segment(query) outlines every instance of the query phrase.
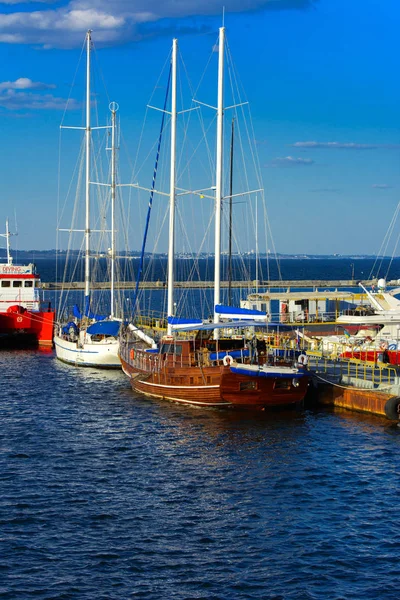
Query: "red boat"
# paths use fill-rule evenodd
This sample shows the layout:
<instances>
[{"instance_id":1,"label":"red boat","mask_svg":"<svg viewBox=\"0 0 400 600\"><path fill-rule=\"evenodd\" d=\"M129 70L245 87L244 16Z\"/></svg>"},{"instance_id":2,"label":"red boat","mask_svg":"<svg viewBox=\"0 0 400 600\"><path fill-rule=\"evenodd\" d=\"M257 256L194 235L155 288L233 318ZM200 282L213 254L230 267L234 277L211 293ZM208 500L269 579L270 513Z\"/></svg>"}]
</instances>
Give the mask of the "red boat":
<instances>
[{"instance_id":1,"label":"red boat","mask_svg":"<svg viewBox=\"0 0 400 600\"><path fill-rule=\"evenodd\" d=\"M0 235L7 238L7 262L0 265L0 341L8 345L31 345L43 347L51 347L53 342L53 333L55 313L51 308L49 303L46 309L42 309L39 293L40 278L33 263L26 265L14 265L10 253L8 224L7 222L6 233Z\"/></svg>"},{"instance_id":2,"label":"red boat","mask_svg":"<svg viewBox=\"0 0 400 600\"><path fill-rule=\"evenodd\" d=\"M400 365L400 352L395 350L373 349L368 350L360 350L351 352L347 351L341 354L341 358L354 359L369 362L384 362L388 364L395 365Z\"/></svg>"}]
</instances>

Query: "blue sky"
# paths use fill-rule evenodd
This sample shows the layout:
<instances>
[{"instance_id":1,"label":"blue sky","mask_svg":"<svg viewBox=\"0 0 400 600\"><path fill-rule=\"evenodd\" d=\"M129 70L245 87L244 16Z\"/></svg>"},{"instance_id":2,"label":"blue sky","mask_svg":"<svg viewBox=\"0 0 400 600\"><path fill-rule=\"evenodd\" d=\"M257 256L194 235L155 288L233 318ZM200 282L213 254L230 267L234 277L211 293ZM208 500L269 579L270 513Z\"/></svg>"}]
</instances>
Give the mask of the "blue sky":
<instances>
[{"instance_id":1,"label":"blue sky","mask_svg":"<svg viewBox=\"0 0 400 600\"><path fill-rule=\"evenodd\" d=\"M251 108L270 221L276 249L284 253L377 253L400 197L400 114L398 33L400 24L400 6L397 0L229 0L187 0L180 2L145 0L89 0L26 2L0 0L0 62L1 183L0 224L9 216L13 228L16 214L19 236L12 243L22 249L48 249L56 246L59 128L69 95L68 123L81 124L83 85L71 86L87 28L91 28L108 95L119 102L129 155L134 156L145 108L167 55L173 35L178 37L182 56L194 82L201 74L217 36L223 4L229 45Z\"/></svg>"}]
</instances>

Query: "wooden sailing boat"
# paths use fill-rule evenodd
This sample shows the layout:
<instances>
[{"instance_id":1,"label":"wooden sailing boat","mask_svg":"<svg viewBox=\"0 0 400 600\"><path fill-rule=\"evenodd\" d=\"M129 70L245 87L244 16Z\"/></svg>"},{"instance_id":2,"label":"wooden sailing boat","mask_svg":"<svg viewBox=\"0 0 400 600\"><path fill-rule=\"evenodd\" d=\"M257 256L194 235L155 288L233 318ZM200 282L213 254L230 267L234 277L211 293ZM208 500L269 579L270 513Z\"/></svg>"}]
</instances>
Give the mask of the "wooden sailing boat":
<instances>
[{"instance_id":1,"label":"wooden sailing boat","mask_svg":"<svg viewBox=\"0 0 400 600\"><path fill-rule=\"evenodd\" d=\"M174 316L174 254L175 176L176 134L176 70L177 40L173 40L172 61L171 127L170 209L168 267L168 334L156 345L146 334L133 324L128 326L121 340L121 357L122 367L134 390L151 397L163 398L185 404L206 407L264 409L269 406L280 406L298 403L304 398L307 388L307 378L304 371L290 365L275 366L268 364L268 356L258 352L256 337L248 345L244 339L222 338L220 332L228 329L239 330L266 326L266 313L220 306L221 211L223 195L222 184L224 55L225 27L219 30L219 49L215 210L215 255L214 318L212 323L189 319L180 319ZM230 316L230 322L221 320Z\"/></svg>"},{"instance_id":2,"label":"wooden sailing boat","mask_svg":"<svg viewBox=\"0 0 400 600\"><path fill-rule=\"evenodd\" d=\"M59 323L54 340L57 358L64 362L78 366L86 366L108 368L120 368L118 334L121 323L121 319L116 319L114 311L115 245L115 227L114 218L116 181L115 180L115 147L116 113L118 106L114 103L110 104L112 119L111 131L112 135L111 174L111 247L110 251L111 269L110 296L110 315L107 317L93 313L91 306L91 250L90 246L91 228L90 212L91 158L91 128L90 81L91 55L91 31L88 31L86 37L86 118L85 137L86 168L85 183L85 298L83 311L76 304L73 309L73 316L64 323Z\"/></svg>"}]
</instances>

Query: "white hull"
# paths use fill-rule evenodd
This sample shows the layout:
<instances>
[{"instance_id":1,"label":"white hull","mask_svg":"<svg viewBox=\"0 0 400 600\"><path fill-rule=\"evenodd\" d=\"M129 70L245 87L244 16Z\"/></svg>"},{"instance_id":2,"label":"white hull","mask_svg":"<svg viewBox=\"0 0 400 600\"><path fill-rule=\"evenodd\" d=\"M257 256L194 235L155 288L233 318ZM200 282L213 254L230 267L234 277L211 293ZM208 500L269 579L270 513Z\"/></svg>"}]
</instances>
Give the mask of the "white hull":
<instances>
[{"instance_id":1,"label":"white hull","mask_svg":"<svg viewBox=\"0 0 400 600\"><path fill-rule=\"evenodd\" d=\"M66 363L76 366L106 368L120 368L121 365L118 353L119 351L119 342L115 339L107 341L81 343L69 341L59 336L55 336L54 341L57 358Z\"/></svg>"}]
</instances>

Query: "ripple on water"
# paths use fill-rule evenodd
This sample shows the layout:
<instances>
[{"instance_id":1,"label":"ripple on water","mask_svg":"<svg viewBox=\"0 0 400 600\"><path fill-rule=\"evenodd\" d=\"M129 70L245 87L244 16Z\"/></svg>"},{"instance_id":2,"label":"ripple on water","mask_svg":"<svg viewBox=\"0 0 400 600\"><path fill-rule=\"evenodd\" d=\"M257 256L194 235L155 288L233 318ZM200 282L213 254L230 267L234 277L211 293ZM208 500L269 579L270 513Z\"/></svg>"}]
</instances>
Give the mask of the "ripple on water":
<instances>
[{"instance_id":1,"label":"ripple on water","mask_svg":"<svg viewBox=\"0 0 400 600\"><path fill-rule=\"evenodd\" d=\"M399 452L400 431L381 419L338 411L286 412L255 416L196 410L134 396L123 373L68 368L46 353L0 353L5 389L0 407L2 419L0 463L0 598L76 599L85 600L140 598L240 600L259 599L398 600L396 558L400 545L398 529L398 475L395 457Z\"/></svg>"}]
</instances>

